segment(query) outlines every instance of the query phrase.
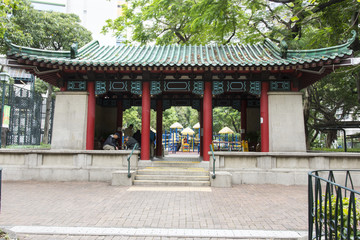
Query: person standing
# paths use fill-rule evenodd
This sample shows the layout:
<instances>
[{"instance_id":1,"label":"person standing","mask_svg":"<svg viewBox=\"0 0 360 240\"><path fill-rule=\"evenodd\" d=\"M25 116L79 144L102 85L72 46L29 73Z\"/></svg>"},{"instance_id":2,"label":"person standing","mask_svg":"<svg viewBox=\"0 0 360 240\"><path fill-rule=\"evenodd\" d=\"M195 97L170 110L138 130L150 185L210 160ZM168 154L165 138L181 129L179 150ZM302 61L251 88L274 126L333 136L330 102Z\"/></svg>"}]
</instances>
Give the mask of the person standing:
<instances>
[{"instance_id":1,"label":"person standing","mask_svg":"<svg viewBox=\"0 0 360 240\"><path fill-rule=\"evenodd\" d=\"M124 130L124 137L128 136L131 137L135 134L134 133L133 129L134 125L132 124L130 124L129 127Z\"/></svg>"}]
</instances>

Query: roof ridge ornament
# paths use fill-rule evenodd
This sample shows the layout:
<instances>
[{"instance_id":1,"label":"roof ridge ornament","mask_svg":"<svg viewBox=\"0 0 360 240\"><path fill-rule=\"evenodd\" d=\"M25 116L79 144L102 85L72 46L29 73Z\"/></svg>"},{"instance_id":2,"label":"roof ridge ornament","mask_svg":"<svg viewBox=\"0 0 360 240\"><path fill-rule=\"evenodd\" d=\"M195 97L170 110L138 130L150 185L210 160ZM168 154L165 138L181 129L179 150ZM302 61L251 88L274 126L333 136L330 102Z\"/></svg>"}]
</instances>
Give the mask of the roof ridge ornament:
<instances>
[{"instance_id":1,"label":"roof ridge ornament","mask_svg":"<svg viewBox=\"0 0 360 240\"><path fill-rule=\"evenodd\" d=\"M74 42L73 44L72 42L71 49L71 59L75 59L77 57L78 51L78 42Z\"/></svg>"},{"instance_id":2,"label":"roof ridge ornament","mask_svg":"<svg viewBox=\"0 0 360 240\"><path fill-rule=\"evenodd\" d=\"M357 32L354 30L351 31L352 36L348 39L346 44L348 44L348 46L352 45L354 42L357 36Z\"/></svg>"},{"instance_id":3,"label":"roof ridge ornament","mask_svg":"<svg viewBox=\"0 0 360 240\"><path fill-rule=\"evenodd\" d=\"M287 58L288 45L285 40L282 40L280 43L280 45L281 57L285 59Z\"/></svg>"}]
</instances>

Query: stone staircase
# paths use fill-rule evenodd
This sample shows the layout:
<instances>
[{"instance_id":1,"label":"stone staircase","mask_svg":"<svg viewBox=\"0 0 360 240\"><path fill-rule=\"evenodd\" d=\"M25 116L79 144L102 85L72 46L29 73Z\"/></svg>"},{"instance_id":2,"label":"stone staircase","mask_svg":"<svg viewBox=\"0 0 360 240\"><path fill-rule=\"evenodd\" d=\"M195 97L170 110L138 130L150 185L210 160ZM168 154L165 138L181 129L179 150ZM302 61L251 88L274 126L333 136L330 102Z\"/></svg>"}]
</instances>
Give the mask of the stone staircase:
<instances>
[{"instance_id":1,"label":"stone staircase","mask_svg":"<svg viewBox=\"0 0 360 240\"><path fill-rule=\"evenodd\" d=\"M190 186L194 187L205 186L210 186L210 182L209 171L206 163L200 162L198 158L165 157L165 158L152 161L148 166L140 166L135 176L134 185L141 185L164 186Z\"/></svg>"}]
</instances>

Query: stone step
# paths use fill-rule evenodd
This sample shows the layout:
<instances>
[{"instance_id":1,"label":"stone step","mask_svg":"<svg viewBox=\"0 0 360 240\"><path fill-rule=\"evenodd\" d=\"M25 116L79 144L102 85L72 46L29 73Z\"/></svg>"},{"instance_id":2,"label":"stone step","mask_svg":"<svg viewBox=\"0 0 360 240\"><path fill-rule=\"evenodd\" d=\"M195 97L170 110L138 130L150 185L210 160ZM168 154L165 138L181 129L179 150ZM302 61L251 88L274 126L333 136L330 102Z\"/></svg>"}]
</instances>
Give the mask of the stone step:
<instances>
[{"instance_id":1,"label":"stone step","mask_svg":"<svg viewBox=\"0 0 360 240\"><path fill-rule=\"evenodd\" d=\"M136 174L143 175L177 175L196 176L207 176L209 175L209 171L207 171L202 168L183 168L165 167L148 167L143 169L139 169Z\"/></svg>"},{"instance_id":2,"label":"stone step","mask_svg":"<svg viewBox=\"0 0 360 240\"><path fill-rule=\"evenodd\" d=\"M207 176L199 176L193 175L195 176L176 175L136 175L135 178L135 180L167 180L186 181L209 181L210 179L209 175Z\"/></svg>"},{"instance_id":3,"label":"stone step","mask_svg":"<svg viewBox=\"0 0 360 240\"><path fill-rule=\"evenodd\" d=\"M201 167L208 166L208 163L205 163L197 161L152 161L151 166L158 167L164 166L169 167Z\"/></svg>"},{"instance_id":4,"label":"stone step","mask_svg":"<svg viewBox=\"0 0 360 240\"><path fill-rule=\"evenodd\" d=\"M210 186L210 181L185 181L167 180L134 180L134 185L144 185L163 186L191 186L195 187L196 186Z\"/></svg>"}]
</instances>

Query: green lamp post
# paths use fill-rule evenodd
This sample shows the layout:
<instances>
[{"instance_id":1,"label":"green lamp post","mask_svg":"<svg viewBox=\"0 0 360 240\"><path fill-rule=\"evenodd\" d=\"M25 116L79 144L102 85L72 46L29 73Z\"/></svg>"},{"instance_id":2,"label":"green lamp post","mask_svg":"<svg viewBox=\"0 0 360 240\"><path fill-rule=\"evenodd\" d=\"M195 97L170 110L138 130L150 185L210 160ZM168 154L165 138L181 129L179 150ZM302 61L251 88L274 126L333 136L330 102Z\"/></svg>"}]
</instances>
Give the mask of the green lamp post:
<instances>
[{"instance_id":1,"label":"green lamp post","mask_svg":"<svg viewBox=\"0 0 360 240\"><path fill-rule=\"evenodd\" d=\"M0 72L0 81L2 84L2 101L1 110L0 127L0 149L2 146L2 131L3 117L4 111L5 93L5 84L9 82L10 76L8 73L4 72Z\"/></svg>"}]
</instances>

